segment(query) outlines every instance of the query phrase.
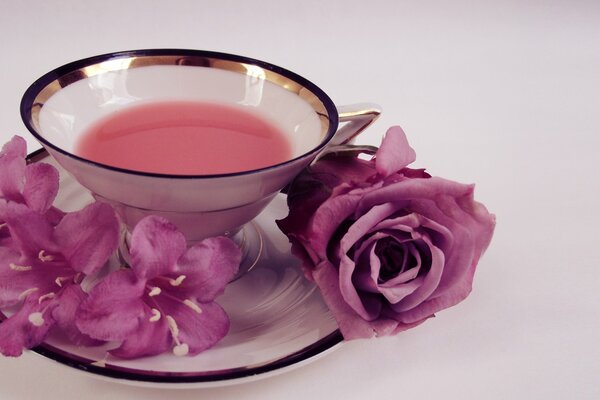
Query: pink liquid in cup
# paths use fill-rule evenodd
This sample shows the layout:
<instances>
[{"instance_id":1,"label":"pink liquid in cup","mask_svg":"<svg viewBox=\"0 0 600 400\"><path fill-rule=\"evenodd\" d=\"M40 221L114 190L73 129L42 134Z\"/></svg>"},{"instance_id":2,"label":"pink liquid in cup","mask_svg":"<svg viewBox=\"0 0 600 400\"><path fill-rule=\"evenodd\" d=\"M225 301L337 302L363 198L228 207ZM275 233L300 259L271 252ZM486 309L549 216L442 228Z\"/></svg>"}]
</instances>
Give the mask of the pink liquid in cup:
<instances>
[{"instance_id":1,"label":"pink liquid in cup","mask_svg":"<svg viewBox=\"0 0 600 400\"><path fill-rule=\"evenodd\" d=\"M240 107L236 107L213 103L185 101L170 101L150 103L125 108L97 122L86 131L76 145L75 153L84 158L100 163L116 167L138 171L167 174L191 175L222 174L253 170L281 163L291 158L291 146L281 131L267 120Z\"/></svg>"}]
</instances>

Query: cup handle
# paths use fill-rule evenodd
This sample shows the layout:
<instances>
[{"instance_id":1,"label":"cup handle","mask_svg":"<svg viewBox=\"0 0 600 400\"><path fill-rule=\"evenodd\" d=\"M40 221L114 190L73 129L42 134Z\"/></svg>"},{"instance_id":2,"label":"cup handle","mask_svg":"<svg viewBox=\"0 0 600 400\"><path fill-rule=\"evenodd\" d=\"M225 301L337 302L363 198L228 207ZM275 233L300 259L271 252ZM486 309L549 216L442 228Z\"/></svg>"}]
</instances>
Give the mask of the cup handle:
<instances>
[{"instance_id":1,"label":"cup handle","mask_svg":"<svg viewBox=\"0 0 600 400\"><path fill-rule=\"evenodd\" d=\"M370 125L377 120L381 113L381 108L379 105L372 103L359 103L357 104L338 106L339 122L344 124L334 135L328 146L337 146L350 143L353 139Z\"/></svg>"}]
</instances>

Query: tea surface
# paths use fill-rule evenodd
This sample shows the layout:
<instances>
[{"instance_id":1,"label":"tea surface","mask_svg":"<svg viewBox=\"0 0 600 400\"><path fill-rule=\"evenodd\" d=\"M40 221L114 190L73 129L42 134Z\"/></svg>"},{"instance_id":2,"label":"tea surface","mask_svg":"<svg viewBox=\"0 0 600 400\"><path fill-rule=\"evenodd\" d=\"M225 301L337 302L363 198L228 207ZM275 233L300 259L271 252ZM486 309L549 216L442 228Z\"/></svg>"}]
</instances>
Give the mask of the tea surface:
<instances>
[{"instance_id":1,"label":"tea surface","mask_svg":"<svg viewBox=\"0 0 600 400\"><path fill-rule=\"evenodd\" d=\"M81 157L112 166L139 171L168 174L190 175L219 174L253 170L281 163L291 158L291 147L283 133L268 121L242 107L236 107L213 103L180 101L172 101L142 104L123 109L97 122L86 131L76 145L75 153Z\"/></svg>"}]
</instances>

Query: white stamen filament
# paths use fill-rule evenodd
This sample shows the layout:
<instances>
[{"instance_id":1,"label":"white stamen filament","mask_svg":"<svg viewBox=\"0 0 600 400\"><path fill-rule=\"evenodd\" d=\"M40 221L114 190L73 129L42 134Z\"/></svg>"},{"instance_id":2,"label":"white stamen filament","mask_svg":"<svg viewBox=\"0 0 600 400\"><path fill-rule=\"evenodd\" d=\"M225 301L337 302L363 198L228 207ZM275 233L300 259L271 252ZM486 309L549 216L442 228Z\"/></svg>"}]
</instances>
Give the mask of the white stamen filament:
<instances>
[{"instance_id":1,"label":"white stamen filament","mask_svg":"<svg viewBox=\"0 0 600 400\"><path fill-rule=\"evenodd\" d=\"M186 277L185 275L180 275L176 279L172 279L168 282L173 286L179 286L183 281Z\"/></svg>"},{"instance_id":2,"label":"white stamen filament","mask_svg":"<svg viewBox=\"0 0 600 400\"><path fill-rule=\"evenodd\" d=\"M153 287L149 293L148 295L151 297L159 295L161 293L161 289L158 287Z\"/></svg>"},{"instance_id":3,"label":"white stamen filament","mask_svg":"<svg viewBox=\"0 0 600 400\"><path fill-rule=\"evenodd\" d=\"M28 319L30 323L37 327L41 327L44 323L45 322L43 316L44 315L40 312L36 312L29 314Z\"/></svg>"},{"instance_id":4,"label":"white stamen filament","mask_svg":"<svg viewBox=\"0 0 600 400\"><path fill-rule=\"evenodd\" d=\"M35 287L34 288L30 288L26 290L19 294L18 299L19 301L23 299L33 292L34 292L39 289Z\"/></svg>"},{"instance_id":5,"label":"white stamen filament","mask_svg":"<svg viewBox=\"0 0 600 400\"><path fill-rule=\"evenodd\" d=\"M32 266L28 266L13 264L15 263L10 263L9 266L11 270L17 271L21 272L28 271L32 270Z\"/></svg>"},{"instance_id":6,"label":"white stamen filament","mask_svg":"<svg viewBox=\"0 0 600 400\"><path fill-rule=\"evenodd\" d=\"M55 279L55 283L60 287L62 287L62 282L71 279L68 277L58 277Z\"/></svg>"},{"instance_id":7,"label":"white stamen filament","mask_svg":"<svg viewBox=\"0 0 600 400\"><path fill-rule=\"evenodd\" d=\"M55 260L53 259L55 258L51 255L46 255L44 250L43 249L39 251L38 258L43 262L47 262Z\"/></svg>"},{"instance_id":8,"label":"white stamen filament","mask_svg":"<svg viewBox=\"0 0 600 400\"><path fill-rule=\"evenodd\" d=\"M183 301L184 304L193 310L197 313L200 314L202 313L202 309L192 300L191 299L187 299Z\"/></svg>"},{"instance_id":9,"label":"white stamen filament","mask_svg":"<svg viewBox=\"0 0 600 400\"><path fill-rule=\"evenodd\" d=\"M151 311L153 315L149 319L150 322L156 322L160 320L161 316L161 315L160 311L154 308L152 308Z\"/></svg>"},{"instance_id":10,"label":"white stamen filament","mask_svg":"<svg viewBox=\"0 0 600 400\"><path fill-rule=\"evenodd\" d=\"M49 292L39 297L38 302L38 304L41 304L44 300L49 299L51 299L55 297L55 293L53 292Z\"/></svg>"},{"instance_id":11,"label":"white stamen filament","mask_svg":"<svg viewBox=\"0 0 600 400\"><path fill-rule=\"evenodd\" d=\"M184 356L188 354L189 352L189 347L187 344L183 343L174 346L172 351L175 356Z\"/></svg>"},{"instance_id":12,"label":"white stamen filament","mask_svg":"<svg viewBox=\"0 0 600 400\"><path fill-rule=\"evenodd\" d=\"M168 315L166 315L167 322L173 338L177 340L177 338L179 334L179 330L176 322L172 316Z\"/></svg>"}]
</instances>

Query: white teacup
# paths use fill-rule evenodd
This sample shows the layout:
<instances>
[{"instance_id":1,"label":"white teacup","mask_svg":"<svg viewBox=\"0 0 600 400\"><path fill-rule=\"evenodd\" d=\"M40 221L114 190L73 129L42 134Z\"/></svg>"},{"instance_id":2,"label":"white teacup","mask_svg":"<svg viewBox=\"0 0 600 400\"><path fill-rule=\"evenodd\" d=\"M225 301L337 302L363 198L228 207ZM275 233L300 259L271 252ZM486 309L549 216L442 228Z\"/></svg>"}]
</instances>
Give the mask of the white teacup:
<instances>
[{"instance_id":1,"label":"white teacup","mask_svg":"<svg viewBox=\"0 0 600 400\"><path fill-rule=\"evenodd\" d=\"M25 92L21 104L21 114L25 125L55 159L99 200L111 203L129 230L142 218L151 214L166 217L182 231L190 243L216 235L234 235L245 224L257 216L279 191L328 146L344 143L371 123L380 114L377 105L365 104L338 109L327 95L315 85L294 73L268 63L236 55L194 50L152 49L106 54L77 61L58 68L41 77ZM77 156L74 147L84 132L96 121L127 106L150 102L172 100L214 102L241 105L271 121L285 134L292 148L292 157L285 162L256 170L214 175L173 175L135 171L102 164ZM338 131L338 122L350 122Z\"/></svg>"}]
</instances>

